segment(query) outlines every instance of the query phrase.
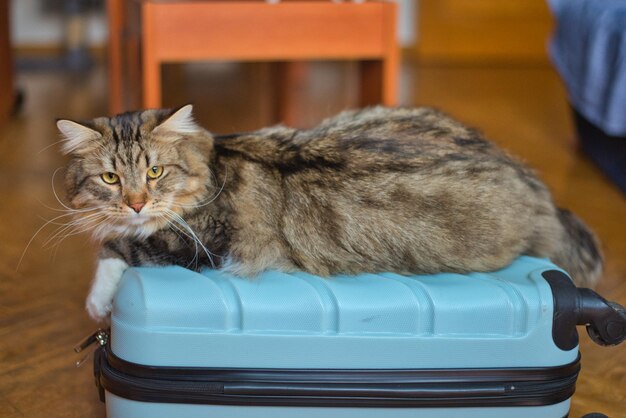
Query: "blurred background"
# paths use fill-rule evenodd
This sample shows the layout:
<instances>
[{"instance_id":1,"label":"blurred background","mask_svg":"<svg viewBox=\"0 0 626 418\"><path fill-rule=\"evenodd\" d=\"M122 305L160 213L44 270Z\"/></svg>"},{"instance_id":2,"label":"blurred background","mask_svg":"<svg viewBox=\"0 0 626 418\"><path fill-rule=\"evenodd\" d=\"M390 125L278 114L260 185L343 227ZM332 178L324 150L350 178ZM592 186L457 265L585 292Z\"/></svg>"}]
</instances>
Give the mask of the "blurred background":
<instances>
[{"instance_id":1,"label":"blurred background","mask_svg":"<svg viewBox=\"0 0 626 418\"><path fill-rule=\"evenodd\" d=\"M143 107L171 107L193 102L198 122L215 133L246 131L281 122L305 129L344 109L373 104L437 107L479 130L535 168L550 187L558 204L574 211L596 231L602 242L607 263L605 276L597 290L606 297L626 305L626 173L626 128L621 129L626 107L620 105L620 76L626 86L626 53L620 49L625 13L600 9L615 1L473 0L397 0L397 7L375 1L345 2L291 0L271 4L262 1L50 0L0 0L0 311L0 417L104 417L104 411L91 380L90 364L75 370L72 345L95 328L82 308L93 270L96 246L81 232L62 228L65 218L61 181L64 159L58 151L55 118L85 119ZM597 410L613 417L626 417L626 348L600 348L581 335L583 368L572 404L572 418ZM165 9L163 5L176 3L181 8Z\"/></svg>"}]
</instances>

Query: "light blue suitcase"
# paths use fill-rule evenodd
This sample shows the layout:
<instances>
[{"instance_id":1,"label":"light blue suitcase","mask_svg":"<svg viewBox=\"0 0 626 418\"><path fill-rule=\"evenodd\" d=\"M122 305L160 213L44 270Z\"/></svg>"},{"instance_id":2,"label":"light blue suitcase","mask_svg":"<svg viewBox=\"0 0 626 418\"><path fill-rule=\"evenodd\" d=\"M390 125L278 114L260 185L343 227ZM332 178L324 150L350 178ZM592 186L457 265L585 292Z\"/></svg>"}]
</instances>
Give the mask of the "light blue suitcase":
<instances>
[{"instance_id":1,"label":"light blue suitcase","mask_svg":"<svg viewBox=\"0 0 626 418\"><path fill-rule=\"evenodd\" d=\"M215 269L197 273L178 267L128 269L114 303L110 333L101 332L92 338L101 344L96 352L94 372L109 418L273 418L284 417L367 418L426 417L561 418L567 416L579 368L577 324L588 324L593 339L604 344L615 344L624 339L624 310L585 289L577 289L562 271L548 261L522 256L509 267L492 273L446 274L407 277L389 273L322 278L303 273L267 272L254 279L235 278Z\"/></svg>"}]
</instances>

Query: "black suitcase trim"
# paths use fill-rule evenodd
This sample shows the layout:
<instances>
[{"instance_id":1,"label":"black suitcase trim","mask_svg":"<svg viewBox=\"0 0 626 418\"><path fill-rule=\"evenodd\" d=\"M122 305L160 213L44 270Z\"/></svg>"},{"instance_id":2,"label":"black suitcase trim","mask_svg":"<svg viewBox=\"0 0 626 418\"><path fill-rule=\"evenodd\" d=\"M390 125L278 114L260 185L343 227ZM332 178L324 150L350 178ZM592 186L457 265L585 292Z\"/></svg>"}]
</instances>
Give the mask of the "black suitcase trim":
<instances>
[{"instance_id":1,"label":"black suitcase trim","mask_svg":"<svg viewBox=\"0 0 626 418\"><path fill-rule=\"evenodd\" d=\"M580 368L580 358L564 366L541 368L447 369L386 370L370 369L264 369L161 367L147 366L125 361L114 355L108 346L101 346L96 352L94 360L94 373L103 401L105 390L126 399L147 402L199 404L275 406L398 407L542 406L554 404L567 400L574 394L576 381Z\"/></svg>"}]
</instances>

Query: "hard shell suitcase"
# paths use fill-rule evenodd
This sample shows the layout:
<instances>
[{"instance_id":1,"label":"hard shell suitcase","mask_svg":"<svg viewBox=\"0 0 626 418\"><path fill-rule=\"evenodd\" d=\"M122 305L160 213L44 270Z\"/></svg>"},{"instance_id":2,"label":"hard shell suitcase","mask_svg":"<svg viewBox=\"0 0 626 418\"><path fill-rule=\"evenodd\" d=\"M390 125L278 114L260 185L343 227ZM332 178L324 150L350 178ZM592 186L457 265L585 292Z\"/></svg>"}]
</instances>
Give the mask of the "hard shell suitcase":
<instances>
[{"instance_id":1,"label":"hard shell suitcase","mask_svg":"<svg viewBox=\"0 0 626 418\"><path fill-rule=\"evenodd\" d=\"M109 418L290 417L465 417L567 417L580 365L576 324L589 324L590 336L602 344L617 344L624 339L625 312L587 289L577 289L563 271L544 259L521 257L508 267L492 273L440 274L409 277L388 273L322 278L304 273L267 272L254 279L237 278L215 269L197 273L178 267L128 269L114 302L110 333L101 332L89 339L100 343L94 362L95 378Z\"/></svg>"}]
</instances>

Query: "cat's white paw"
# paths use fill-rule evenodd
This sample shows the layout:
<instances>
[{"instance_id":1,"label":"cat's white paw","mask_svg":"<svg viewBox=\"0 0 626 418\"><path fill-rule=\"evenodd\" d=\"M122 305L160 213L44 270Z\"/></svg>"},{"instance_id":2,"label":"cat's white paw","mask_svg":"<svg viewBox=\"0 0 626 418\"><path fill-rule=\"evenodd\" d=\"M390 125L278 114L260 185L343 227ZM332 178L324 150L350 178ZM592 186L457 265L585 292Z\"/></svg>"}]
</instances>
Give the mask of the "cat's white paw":
<instances>
[{"instance_id":1,"label":"cat's white paw","mask_svg":"<svg viewBox=\"0 0 626 418\"><path fill-rule=\"evenodd\" d=\"M121 259L113 258L108 258L99 260L92 286L86 301L86 309L91 318L98 322L105 321L109 316L111 311L113 298L125 269L128 268L128 264Z\"/></svg>"},{"instance_id":2,"label":"cat's white paw","mask_svg":"<svg viewBox=\"0 0 626 418\"><path fill-rule=\"evenodd\" d=\"M112 300L108 300L108 298L99 298L95 295L90 294L86 301L86 309L90 317L94 320L98 322L106 321L106 320L110 314L112 307Z\"/></svg>"}]
</instances>

